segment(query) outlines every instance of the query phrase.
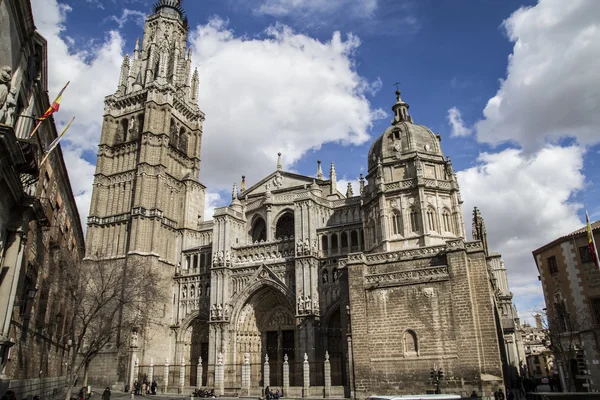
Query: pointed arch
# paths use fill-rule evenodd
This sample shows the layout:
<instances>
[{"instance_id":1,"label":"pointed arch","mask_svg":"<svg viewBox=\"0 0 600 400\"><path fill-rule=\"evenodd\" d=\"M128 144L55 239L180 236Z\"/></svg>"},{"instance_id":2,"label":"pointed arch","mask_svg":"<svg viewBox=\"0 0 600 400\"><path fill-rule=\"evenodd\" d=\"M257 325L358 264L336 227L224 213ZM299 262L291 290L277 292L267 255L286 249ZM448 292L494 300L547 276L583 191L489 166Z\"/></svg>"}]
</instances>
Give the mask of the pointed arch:
<instances>
[{"instance_id":1,"label":"pointed arch","mask_svg":"<svg viewBox=\"0 0 600 400\"><path fill-rule=\"evenodd\" d=\"M289 238L294 237L295 229L294 212L288 209L281 212L279 216L276 221L275 232L275 238L278 239Z\"/></svg>"},{"instance_id":2,"label":"pointed arch","mask_svg":"<svg viewBox=\"0 0 600 400\"><path fill-rule=\"evenodd\" d=\"M179 136L177 127L175 119L171 119L169 133L170 131L169 144L173 147L177 147L179 140Z\"/></svg>"},{"instance_id":3,"label":"pointed arch","mask_svg":"<svg viewBox=\"0 0 600 400\"><path fill-rule=\"evenodd\" d=\"M394 235L398 235L402 236L403 234L403 224L402 219L401 212L395 209L392 211L391 218L392 234Z\"/></svg>"},{"instance_id":4,"label":"pointed arch","mask_svg":"<svg viewBox=\"0 0 600 400\"><path fill-rule=\"evenodd\" d=\"M413 207L409 209L409 218L411 231L414 233L420 233L420 214L419 210L415 207Z\"/></svg>"},{"instance_id":5,"label":"pointed arch","mask_svg":"<svg viewBox=\"0 0 600 400\"><path fill-rule=\"evenodd\" d=\"M182 126L179 133L178 146L179 150L184 153L187 154L188 148L188 134L185 129Z\"/></svg>"},{"instance_id":6,"label":"pointed arch","mask_svg":"<svg viewBox=\"0 0 600 400\"><path fill-rule=\"evenodd\" d=\"M454 232L450 210L448 208L444 208L442 211L442 218L443 230L446 232L454 233Z\"/></svg>"},{"instance_id":7,"label":"pointed arch","mask_svg":"<svg viewBox=\"0 0 600 400\"><path fill-rule=\"evenodd\" d=\"M263 217L257 214L252 220L250 231L250 236L253 243L255 242L266 241L267 235L266 236L267 230L266 223Z\"/></svg>"},{"instance_id":8,"label":"pointed arch","mask_svg":"<svg viewBox=\"0 0 600 400\"><path fill-rule=\"evenodd\" d=\"M430 206L429 208L428 206L426 213L427 219L427 223L428 231L432 231L434 232L438 231L436 221L436 212L434 208Z\"/></svg>"},{"instance_id":9,"label":"pointed arch","mask_svg":"<svg viewBox=\"0 0 600 400\"><path fill-rule=\"evenodd\" d=\"M282 296L280 298L283 302L283 306L295 312L296 308L295 305L295 293L288 287L282 285L270 279L260 279L255 281L242 290L236 297L232 309L230 321L238 321L241 312L245 305L256 295L260 295L262 291L271 289Z\"/></svg>"}]
</instances>

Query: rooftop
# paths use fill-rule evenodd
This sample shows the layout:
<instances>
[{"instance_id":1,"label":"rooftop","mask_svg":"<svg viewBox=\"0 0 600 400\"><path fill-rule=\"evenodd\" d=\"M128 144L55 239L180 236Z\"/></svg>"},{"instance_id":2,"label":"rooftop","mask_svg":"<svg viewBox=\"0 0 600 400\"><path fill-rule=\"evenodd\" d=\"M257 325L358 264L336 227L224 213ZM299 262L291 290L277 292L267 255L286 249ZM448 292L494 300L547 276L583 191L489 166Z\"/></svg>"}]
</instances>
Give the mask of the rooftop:
<instances>
[{"instance_id":1,"label":"rooftop","mask_svg":"<svg viewBox=\"0 0 600 400\"><path fill-rule=\"evenodd\" d=\"M553 246L564 241L566 239L572 238L578 236L586 234L587 229L587 225L584 226L566 235L560 237L548 243L533 251L534 255L539 252L545 249ZM600 230L600 220L591 223L592 231L596 231Z\"/></svg>"}]
</instances>

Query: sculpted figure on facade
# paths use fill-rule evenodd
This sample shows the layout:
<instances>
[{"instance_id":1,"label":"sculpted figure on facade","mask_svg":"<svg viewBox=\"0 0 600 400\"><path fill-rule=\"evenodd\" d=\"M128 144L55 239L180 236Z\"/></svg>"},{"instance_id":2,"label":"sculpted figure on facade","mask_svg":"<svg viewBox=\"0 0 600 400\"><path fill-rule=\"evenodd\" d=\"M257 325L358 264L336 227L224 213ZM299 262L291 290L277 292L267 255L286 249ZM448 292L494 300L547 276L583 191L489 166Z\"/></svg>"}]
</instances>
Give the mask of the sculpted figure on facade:
<instances>
[{"instance_id":1,"label":"sculpted figure on facade","mask_svg":"<svg viewBox=\"0 0 600 400\"><path fill-rule=\"evenodd\" d=\"M0 121L5 120L6 111L5 107L10 90L11 81L12 77L12 69L8 66L4 66L0 71Z\"/></svg>"},{"instance_id":2,"label":"sculpted figure on facade","mask_svg":"<svg viewBox=\"0 0 600 400\"><path fill-rule=\"evenodd\" d=\"M303 314L304 310L304 305L305 303L303 294L302 296L301 294L298 300L298 312L299 314Z\"/></svg>"}]
</instances>

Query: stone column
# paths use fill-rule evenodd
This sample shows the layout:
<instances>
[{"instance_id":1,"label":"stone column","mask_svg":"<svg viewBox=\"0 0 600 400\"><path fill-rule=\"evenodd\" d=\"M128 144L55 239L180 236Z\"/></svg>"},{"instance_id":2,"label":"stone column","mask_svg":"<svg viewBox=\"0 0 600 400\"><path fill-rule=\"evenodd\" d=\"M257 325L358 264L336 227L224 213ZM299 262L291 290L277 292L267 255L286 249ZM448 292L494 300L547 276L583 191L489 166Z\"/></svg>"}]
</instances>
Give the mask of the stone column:
<instances>
[{"instance_id":1,"label":"stone column","mask_svg":"<svg viewBox=\"0 0 600 400\"><path fill-rule=\"evenodd\" d=\"M242 382L241 393L244 397L249 395L251 378L250 377L250 357L249 353L245 353L244 356L244 363L242 366Z\"/></svg>"},{"instance_id":2,"label":"stone column","mask_svg":"<svg viewBox=\"0 0 600 400\"><path fill-rule=\"evenodd\" d=\"M150 363L148 375L148 379L150 384L152 383L154 376L154 367L153 360L151 357Z\"/></svg>"},{"instance_id":3,"label":"stone column","mask_svg":"<svg viewBox=\"0 0 600 400\"><path fill-rule=\"evenodd\" d=\"M270 371L269 358L267 354L265 354L265 361L263 371L263 377L264 387L263 389L270 386Z\"/></svg>"},{"instance_id":4,"label":"stone column","mask_svg":"<svg viewBox=\"0 0 600 400\"><path fill-rule=\"evenodd\" d=\"M324 397L330 397L331 393L331 368L330 364L328 351L327 350L325 354L324 369Z\"/></svg>"},{"instance_id":5,"label":"stone column","mask_svg":"<svg viewBox=\"0 0 600 400\"><path fill-rule=\"evenodd\" d=\"M288 355L286 354L284 355L283 372L283 386L282 391L283 391L282 395L287 397L289 393L289 370Z\"/></svg>"},{"instance_id":6,"label":"stone column","mask_svg":"<svg viewBox=\"0 0 600 400\"><path fill-rule=\"evenodd\" d=\"M306 398L309 397L310 381L310 368L308 360L308 356L306 352L304 355L303 370L303 391L302 396Z\"/></svg>"},{"instance_id":7,"label":"stone column","mask_svg":"<svg viewBox=\"0 0 600 400\"><path fill-rule=\"evenodd\" d=\"M224 396L224 375L223 354L219 351L217 358L217 364L215 368L215 379L216 395L220 396Z\"/></svg>"},{"instance_id":8,"label":"stone column","mask_svg":"<svg viewBox=\"0 0 600 400\"><path fill-rule=\"evenodd\" d=\"M186 358L182 357L181 361L179 377L179 393L183 393L185 382L185 359Z\"/></svg>"},{"instance_id":9,"label":"stone column","mask_svg":"<svg viewBox=\"0 0 600 400\"><path fill-rule=\"evenodd\" d=\"M196 387L198 388L202 387L202 379L203 371L202 362L202 358L200 357L199 356L197 370Z\"/></svg>"},{"instance_id":10,"label":"stone column","mask_svg":"<svg viewBox=\"0 0 600 400\"><path fill-rule=\"evenodd\" d=\"M134 350L131 350L130 369L129 374L130 372L129 386L131 391L133 392L134 390L134 383L136 379L135 370L136 355Z\"/></svg>"},{"instance_id":11,"label":"stone column","mask_svg":"<svg viewBox=\"0 0 600 400\"><path fill-rule=\"evenodd\" d=\"M169 373L169 364L168 359L165 359L165 362L163 376L163 386L162 391L163 393L167 393L168 389Z\"/></svg>"},{"instance_id":12,"label":"stone column","mask_svg":"<svg viewBox=\"0 0 600 400\"><path fill-rule=\"evenodd\" d=\"M136 357L136 359L134 365L134 381L138 379L139 375L139 366L140 362L139 358Z\"/></svg>"}]
</instances>

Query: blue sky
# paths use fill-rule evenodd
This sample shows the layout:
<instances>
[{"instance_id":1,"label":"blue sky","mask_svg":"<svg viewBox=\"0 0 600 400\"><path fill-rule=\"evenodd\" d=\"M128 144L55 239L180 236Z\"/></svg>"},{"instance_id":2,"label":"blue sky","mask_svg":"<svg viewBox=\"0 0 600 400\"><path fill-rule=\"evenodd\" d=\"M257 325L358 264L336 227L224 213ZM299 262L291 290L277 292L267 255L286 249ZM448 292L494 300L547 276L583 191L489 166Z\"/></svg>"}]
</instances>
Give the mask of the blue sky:
<instances>
[{"instance_id":1,"label":"blue sky","mask_svg":"<svg viewBox=\"0 0 600 400\"><path fill-rule=\"evenodd\" d=\"M518 310L525 315L544 307L531 250L581 226L586 207L593 219L600 219L600 201L595 183L599 178L600 133L600 2L593 0L571 0L569 4L556 0L337 0L185 0L184 5L189 18L194 64L200 71L200 108L206 112L200 180L209 187L209 207L227 204L233 183L245 174L250 185L274 169L278 150L282 152L285 168L308 175L316 174L316 160L323 160L326 174L334 160L342 193L348 181L355 183L366 167L366 155L373 140L389 125L397 80L416 123L424 124L442 135L442 150L451 157L459 176L468 232L473 206L478 205L485 218L492 250L503 253ZM63 147L84 222L88 211L104 96L115 92L121 61L126 53L131 53L154 0L32 0L36 25L49 41L49 75L51 96L71 79L58 119L61 124L75 114L77 119Z\"/></svg>"}]
</instances>

